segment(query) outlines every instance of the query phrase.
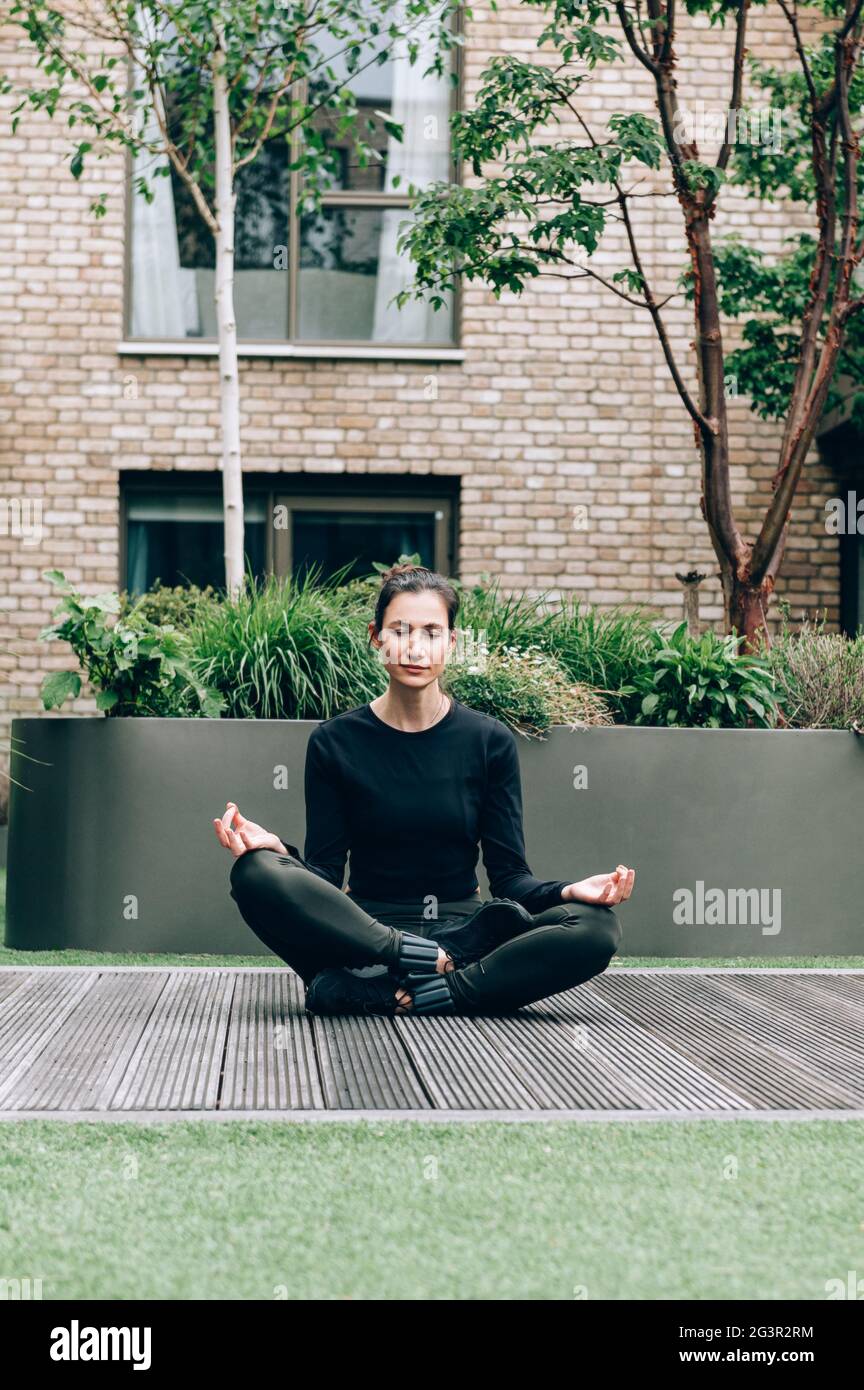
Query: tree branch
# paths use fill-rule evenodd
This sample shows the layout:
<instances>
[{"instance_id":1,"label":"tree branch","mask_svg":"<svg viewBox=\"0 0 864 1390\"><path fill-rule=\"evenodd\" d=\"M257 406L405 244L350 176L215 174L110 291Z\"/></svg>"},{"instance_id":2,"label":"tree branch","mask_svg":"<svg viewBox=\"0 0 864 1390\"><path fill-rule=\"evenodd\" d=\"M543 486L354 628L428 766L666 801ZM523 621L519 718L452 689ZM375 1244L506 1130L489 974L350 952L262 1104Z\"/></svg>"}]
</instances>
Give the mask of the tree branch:
<instances>
[{"instance_id":1,"label":"tree branch","mask_svg":"<svg viewBox=\"0 0 864 1390\"><path fill-rule=\"evenodd\" d=\"M739 111L743 87L743 67L746 50L746 27L750 0L739 0L736 28L736 39L733 74L733 83L728 112L729 118ZM725 171L733 146L728 137L728 118L727 120L727 136L718 155L715 168Z\"/></svg>"}]
</instances>

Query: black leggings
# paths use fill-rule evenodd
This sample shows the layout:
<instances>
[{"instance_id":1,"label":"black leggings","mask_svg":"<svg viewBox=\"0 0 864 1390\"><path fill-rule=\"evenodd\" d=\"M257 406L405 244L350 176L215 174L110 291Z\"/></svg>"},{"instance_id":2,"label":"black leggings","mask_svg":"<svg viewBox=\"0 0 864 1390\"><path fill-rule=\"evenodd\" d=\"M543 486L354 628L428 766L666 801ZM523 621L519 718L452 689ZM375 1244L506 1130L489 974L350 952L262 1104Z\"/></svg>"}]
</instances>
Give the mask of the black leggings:
<instances>
[{"instance_id":1,"label":"black leggings","mask_svg":"<svg viewBox=\"0 0 864 1390\"><path fill-rule=\"evenodd\" d=\"M258 938L295 970L307 987L318 971L330 967L392 967L397 961L403 929L434 940L446 951L451 944L458 959L459 937L483 903L479 897L438 904L438 916L426 918L422 904L381 903L353 898L305 867L300 859L269 850L249 850L234 861L230 874L231 894L242 916ZM577 985L603 972L621 941L621 928L613 909L570 901L533 916L530 925L514 910L513 935L486 955L447 974L459 1013L506 1012ZM365 909L374 905L376 916Z\"/></svg>"}]
</instances>

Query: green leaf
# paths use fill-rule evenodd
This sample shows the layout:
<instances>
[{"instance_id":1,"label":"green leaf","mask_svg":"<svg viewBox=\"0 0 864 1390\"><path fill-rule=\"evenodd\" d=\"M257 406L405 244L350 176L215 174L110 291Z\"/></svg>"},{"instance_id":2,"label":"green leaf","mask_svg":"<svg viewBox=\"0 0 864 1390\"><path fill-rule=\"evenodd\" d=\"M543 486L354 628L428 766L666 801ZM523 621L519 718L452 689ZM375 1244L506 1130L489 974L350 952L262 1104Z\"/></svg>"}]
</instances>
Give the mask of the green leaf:
<instances>
[{"instance_id":1,"label":"green leaf","mask_svg":"<svg viewBox=\"0 0 864 1390\"><path fill-rule=\"evenodd\" d=\"M69 586L64 573L59 570L49 570L42 571L42 578L47 580L56 585L61 586L64 590L68 590Z\"/></svg>"},{"instance_id":2,"label":"green leaf","mask_svg":"<svg viewBox=\"0 0 864 1390\"><path fill-rule=\"evenodd\" d=\"M114 707L117 703L119 697L116 691L110 690L99 691L96 696L96 704L98 709L103 710L108 710Z\"/></svg>"},{"instance_id":3,"label":"green leaf","mask_svg":"<svg viewBox=\"0 0 864 1390\"><path fill-rule=\"evenodd\" d=\"M76 698L80 692L81 686L81 678L77 673L66 671L51 673L43 679L41 693L43 705L46 710L58 707L64 703L67 698Z\"/></svg>"}]
</instances>

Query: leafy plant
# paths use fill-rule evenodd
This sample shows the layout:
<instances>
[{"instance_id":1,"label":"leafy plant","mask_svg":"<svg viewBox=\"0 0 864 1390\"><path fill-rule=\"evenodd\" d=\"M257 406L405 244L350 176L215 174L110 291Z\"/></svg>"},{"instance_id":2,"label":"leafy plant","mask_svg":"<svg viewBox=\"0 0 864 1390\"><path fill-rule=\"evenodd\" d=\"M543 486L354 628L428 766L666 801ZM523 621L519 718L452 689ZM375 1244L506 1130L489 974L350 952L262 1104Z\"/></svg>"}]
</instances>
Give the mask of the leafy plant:
<instances>
[{"instance_id":1,"label":"leafy plant","mask_svg":"<svg viewBox=\"0 0 864 1390\"><path fill-rule=\"evenodd\" d=\"M501 593L499 576L491 580L489 574L483 574L479 582L469 587L455 584L460 595L460 608L457 622L476 643L481 642L481 634L485 634L485 644L491 649L511 647L523 650L534 646L543 647L555 618L554 612L544 610L544 595L535 597L522 593L509 595Z\"/></svg>"},{"instance_id":2,"label":"leafy plant","mask_svg":"<svg viewBox=\"0 0 864 1390\"><path fill-rule=\"evenodd\" d=\"M97 708L111 716L147 715L152 716L179 715L218 717L223 703L218 693L208 688L194 673L186 640L172 625L157 626L135 605L121 618L119 595L110 591L88 599L70 586L61 570L47 570L42 577L51 580L63 596L52 616L60 619L40 632L40 640L64 640L71 646L96 693ZM79 696L83 681L78 671L57 671L45 676L41 690L43 705L48 710L62 706L67 699Z\"/></svg>"},{"instance_id":3,"label":"leafy plant","mask_svg":"<svg viewBox=\"0 0 864 1390\"><path fill-rule=\"evenodd\" d=\"M587 687L571 683L554 658L537 646L520 649L506 646L489 650L480 661L451 661L445 666L441 686L471 708L495 717L514 731L526 737L542 737L554 723L580 727L612 724L612 718L601 697Z\"/></svg>"},{"instance_id":4,"label":"leafy plant","mask_svg":"<svg viewBox=\"0 0 864 1390\"><path fill-rule=\"evenodd\" d=\"M236 599L202 607L190 634L198 678L223 693L227 718L324 719L374 698L387 687L386 673L370 645L367 632L356 611L338 591L346 567L321 583L319 567L312 567L299 578L269 575L261 582L250 576L246 588Z\"/></svg>"},{"instance_id":5,"label":"leafy plant","mask_svg":"<svg viewBox=\"0 0 864 1390\"><path fill-rule=\"evenodd\" d=\"M638 680L651 658L655 628L650 613L641 606L631 611L618 607L605 611L567 597L544 634L544 644L573 681L593 687L602 695L618 722L631 722L639 711Z\"/></svg>"},{"instance_id":6,"label":"leafy plant","mask_svg":"<svg viewBox=\"0 0 864 1390\"><path fill-rule=\"evenodd\" d=\"M126 590L121 593L119 615L124 618L134 609L138 614L157 626L169 625L182 629L190 628L195 621L201 604L219 602L219 594L210 584L203 589L196 585L168 587L156 580L152 588L137 598Z\"/></svg>"},{"instance_id":7,"label":"leafy plant","mask_svg":"<svg viewBox=\"0 0 864 1390\"><path fill-rule=\"evenodd\" d=\"M641 701L634 723L686 727L771 727L776 721L777 709L772 672L761 656L740 653L737 635L721 636L708 630L698 638L688 636L686 621L681 623L672 633L655 628L651 635L652 650L646 667L634 674Z\"/></svg>"},{"instance_id":8,"label":"leafy plant","mask_svg":"<svg viewBox=\"0 0 864 1390\"><path fill-rule=\"evenodd\" d=\"M824 632L824 618L813 622L805 620L797 632L790 630L788 623L788 607L783 605L782 625L768 654L768 660L775 678L779 703L786 721L793 728L842 729L857 725L864 726L864 632L852 640L840 634Z\"/></svg>"}]
</instances>

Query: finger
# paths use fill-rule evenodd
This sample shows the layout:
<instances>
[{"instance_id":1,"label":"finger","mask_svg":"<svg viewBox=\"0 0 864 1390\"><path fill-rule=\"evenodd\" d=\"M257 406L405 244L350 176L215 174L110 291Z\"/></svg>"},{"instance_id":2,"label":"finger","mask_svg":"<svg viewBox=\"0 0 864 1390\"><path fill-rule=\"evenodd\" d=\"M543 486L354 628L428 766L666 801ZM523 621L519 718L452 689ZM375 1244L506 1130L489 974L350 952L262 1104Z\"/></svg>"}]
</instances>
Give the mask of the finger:
<instances>
[{"instance_id":1,"label":"finger","mask_svg":"<svg viewBox=\"0 0 864 1390\"><path fill-rule=\"evenodd\" d=\"M221 822L226 831L230 830L236 810L234 803L228 802L226 808L226 810L221 818Z\"/></svg>"},{"instance_id":2,"label":"finger","mask_svg":"<svg viewBox=\"0 0 864 1390\"><path fill-rule=\"evenodd\" d=\"M630 868L627 872L627 881L623 896L624 900L628 899L632 892L635 880L635 870Z\"/></svg>"},{"instance_id":3,"label":"finger","mask_svg":"<svg viewBox=\"0 0 864 1390\"><path fill-rule=\"evenodd\" d=\"M214 818L213 823L216 834L223 847L229 847L229 842L221 820Z\"/></svg>"},{"instance_id":4,"label":"finger","mask_svg":"<svg viewBox=\"0 0 864 1390\"><path fill-rule=\"evenodd\" d=\"M229 831L230 841L230 846L234 854L238 857L247 852L248 847L243 842L239 835L232 831Z\"/></svg>"}]
</instances>

